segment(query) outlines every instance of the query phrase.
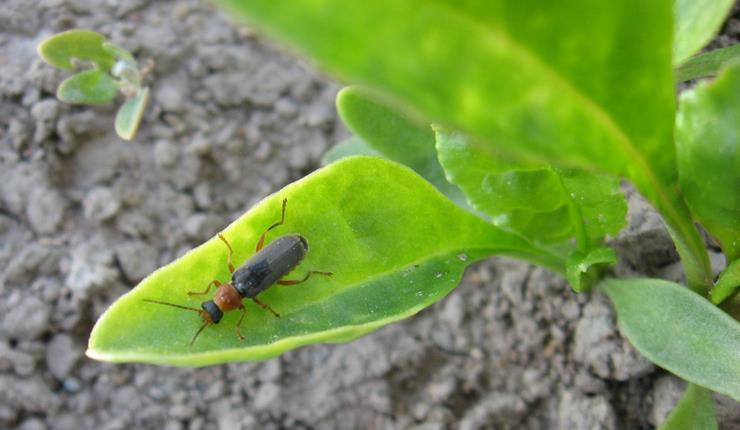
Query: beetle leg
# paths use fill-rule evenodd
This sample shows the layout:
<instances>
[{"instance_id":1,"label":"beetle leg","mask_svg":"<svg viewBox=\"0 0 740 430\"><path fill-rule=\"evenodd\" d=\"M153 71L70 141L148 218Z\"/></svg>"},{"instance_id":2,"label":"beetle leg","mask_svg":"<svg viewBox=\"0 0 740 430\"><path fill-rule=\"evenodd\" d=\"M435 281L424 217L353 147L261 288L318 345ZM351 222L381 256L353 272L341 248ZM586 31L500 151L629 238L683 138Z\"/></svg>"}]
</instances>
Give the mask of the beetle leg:
<instances>
[{"instance_id":1,"label":"beetle leg","mask_svg":"<svg viewBox=\"0 0 740 430\"><path fill-rule=\"evenodd\" d=\"M328 276L332 276L334 274L331 272L313 271L309 271L302 279L298 280L278 280L276 283L280 285L295 285L304 282L308 280L312 274L316 274Z\"/></svg>"},{"instance_id":2,"label":"beetle leg","mask_svg":"<svg viewBox=\"0 0 740 430\"><path fill-rule=\"evenodd\" d=\"M282 208L281 217L280 221L275 223L269 227L264 231L260 237L256 246L255 252L259 252L263 247L266 234L271 230L276 227L283 224L285 219L285 213L287 202L287 198L284 198L282 204Z\"/></svg>"},{"instance_id":3,"label":"beetle leg","mask_svg":"<svg viewBox=\"0 0 740 430\"><path fill-rule=\"evenodd\" d=\"M236 331L238 336L241 340L245 339L240 330L241 326L241 324L246 313L246 309L247 308L242 305L241 309L242 309L241 315L236 325Z\"/></svg>"},{"instance_id":4,"label":"beetle leg","mask_svg":"<svg viewBox=\"0 0 740 430\"><path fill-rule=\"evenodd\" d=\"M263 302L262 302L256 298L252 298L253 301L258 305L265 309L270 311L275 317L280 318L280 315L276 312L267 304Z\"/></svg>"},{"instance_id":5,"label":"beetle leg","mask_svg":"<svg viewBox=\"0 0 740 430\"><path fill-rule=\"evenodd\" d=\"M229 250L228 259L228 265L230 273L234 273L235 269L233 264L232 263L233 250L229 243L224 236L220 233L219 232L218 237L225 243Z\"/></svg>"},{"instance_id":6,"label":"beetle leg","mask_svg":"<svg viewBox=\"0 0 740 430\"><path fill-rule=\"evenodd\" d=\"M191 291L187 293L189 296L198 295L204 295L208 293L213 286L217 287L221 287L221 283L217 280L213 280L212 282L208 284L207 288L204 291L200 292Z\"/></svg>"}]
</instances>

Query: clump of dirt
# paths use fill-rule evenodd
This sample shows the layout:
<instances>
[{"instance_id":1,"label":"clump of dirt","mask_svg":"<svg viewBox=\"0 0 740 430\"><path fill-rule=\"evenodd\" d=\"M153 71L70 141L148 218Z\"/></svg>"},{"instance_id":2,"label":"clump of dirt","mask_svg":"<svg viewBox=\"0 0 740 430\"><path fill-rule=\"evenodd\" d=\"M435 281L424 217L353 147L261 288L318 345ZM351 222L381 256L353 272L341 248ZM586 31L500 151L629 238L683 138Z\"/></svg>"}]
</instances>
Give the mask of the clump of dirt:
<instances>
[{"instance_id":1,"label":"clump of dirt","mask_svg":"<svg viewBox=\"0 0 740 430\"><path fill-rule=\"evenodd\" d=\"M103 364L82 355L92 326L106 306L149 273L216 233L261 198L318 167L321 154L347 134L338 121L333 102L339 86L199 1L39 1L32 7L22 0L7 0L0 9L0 321L0 428L41 429L147 429L410 428L421 429L530 428L593 429L648 428L662 421L682 392L681 382L647 362L620 336L610 304L601 294L574 295L562 278L523 263L496 259L471 267L459 288L433 308L346 345L319 345L302 348L267 362L232 364L195 369ZM98 30L142 59L154 59L152 102L136 142L122 142L112 131L114 107L90 108L60 104L53 95L64 74L40 62L34 47L46 36L74 27ZM635 193L630 193L630 228L614 240L623 260L616 272L680 278L680 265L659 219ZM719 415L724 428L740 427L738 404L720 398ZM722 36L737 40L738 10Z\"/></svg>"}]
</instances>

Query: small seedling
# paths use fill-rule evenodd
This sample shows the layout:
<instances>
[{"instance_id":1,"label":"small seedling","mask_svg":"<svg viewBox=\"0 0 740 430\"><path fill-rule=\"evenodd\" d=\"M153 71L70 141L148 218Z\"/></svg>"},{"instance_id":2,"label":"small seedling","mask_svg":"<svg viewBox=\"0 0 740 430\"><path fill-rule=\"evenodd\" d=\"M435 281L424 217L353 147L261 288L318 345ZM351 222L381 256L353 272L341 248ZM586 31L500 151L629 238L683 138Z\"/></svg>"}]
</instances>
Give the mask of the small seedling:
<instances>
[{"instance_id":1,"label":"small seedling","mask_svg":"<svg viewBox=\"0 0 740 430\"><path fill-rule=\"evenodd\" d=\"M167 302L145 299L145 302L160 304L197 312L204 321L191 340L191 346L206 326L219 323L225 312L237 309L241 309L241 315L236 325L237 336L244 341L244 337L241 333L241 324L246 313L242 300L246 298L250 299L263 308L270 311L277 319L281 316L268 305L255 297L274 284L285 285L295 285L308 280L312 274L331 276L332 272L310 271L301 279L295 280L279 279L289 273L302 261L308 250L307 240L302 235L288 235L279 238L263 249L266 234L274 228L284 223L287 199L283 199L281 219L266 229L260 237L256 246L256 254L248 260L236 271L232 262L233 250L229 243L222 234L217 235L228 248L228 267L232 277L231 282L223 284L217 280L213 280L203 292L188 292L188 295L206 295L214 285L217 289L213 300L204 301L199 309Z\"/></svg>"},{"instance_id":2,"label":"small seedling","mask_svg":"<svg viewBox=\"0 0 740 430\"><path fill-rule=\"evenodd\" d=\"M116 133L125 140L132 140L136 133L149 97L149 87L142 86L142 82L150 67L140 68L133 56L126 50L110 42L101 34L87 30L70 30L52 36L39 43L38 53L45 62L62 69L73 71L81 68L85 69L64 80L57 89L57 98L61 101L72 104L97 105L111 103L119 90L127 99L117 112L115 123Z\"/></svg>"}]
</instances>

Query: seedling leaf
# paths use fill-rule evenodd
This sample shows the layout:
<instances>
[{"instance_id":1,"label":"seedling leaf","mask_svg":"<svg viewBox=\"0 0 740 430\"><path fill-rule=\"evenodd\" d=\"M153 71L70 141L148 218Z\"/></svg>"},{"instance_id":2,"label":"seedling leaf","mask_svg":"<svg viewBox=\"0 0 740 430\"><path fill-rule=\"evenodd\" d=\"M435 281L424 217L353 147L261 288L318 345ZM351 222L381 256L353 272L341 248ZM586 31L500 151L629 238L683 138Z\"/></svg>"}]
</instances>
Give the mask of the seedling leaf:
<instances>
[{"instance_id":1,"label":"seedling leaf","mask_svg":"<svg viewBox=\"0 0 740 430\"><path fill-rule=\"evenodd\" d=\"M613 302L618 314L620 329L636 349L651 361L688 381L740 400L740 323L699 295L676 283L654 279L634 279L630 280L607 280L600 285Z\"/></svg>"},{"instance_id":2,"label":"seedling leaf","mask_svg":"<svg viewBox=\"0 0 740 430\"><path fill-rule=\"evenodd\" d=\"M90 69L71 76L64 80L59 86L57 90L57 98L61 101L73 104L81 104L92 105L105 104L111 102L114 98L118 90L118 88L114 80L106 72L96 69Z\"/></svg>"},{"instance_id":3,"label":"seedling leaf","mask_svg":"<svg viewBox=\"0 0 740 430\"><path fill-rule=\"evenodd\" d=\"M464 267L483 256L495 254L515 255L562 269L561 262L514 235L504 232L456 206L410 169L376 157L353 157L343 159L292 184L261 202L223 231L234 248L236 265L242 264L252 254L258 235L279 217L281 200L288 198L285 224L268 235L267 243L284 234L299 233L309 241L309 253L291 276L297 278L308 270L334 271L332 278L316 277L303 284L291 286L275 286L258 296L282 315L279 319L245 300L248 312L241 329L247 340L239 341L234 329L239 312L227 313L218 325L207 328L193 346L187 345L199 325L199 318L193 313L144 302L144 298L198 306L202 298L188 297L187 291L202 290L213 278L227 281L226 249L221 240L214 238L152 274L110 307L97 323L91 335L88 353L93 358L109 361L137 361L184 366L196 366L234 361L266 359L302 345L324 342L346 342L384 325L412 315L449 293L458 283Z\"/></svg>"},{"instance_id":4,"label":"seedling leaf","mask_svg":"<svg viewBox=\"0 0 740 430\"><path fill-rule=\"evenodd\" d=\"M115 121L115 129L118 135L125 140L129 140L133 139L137 131L149 98L149 87L144 87L133 97L125 102L119 109Z\"/></svg>"},{"instance_id":5,"label":"seedling leaf","mask_svg":"<svg viewBox=\"0 0 740 430\"><path fill-rule=\"evenodd\" d=\"M716 34L732 8L734 0L674 0L674 19L673 64L678 65L697 52L709 42Z\"/></svg>"},{"instance_id":6,"label":"seedling leaf","mask_svg":"<svg viewBox=\"0 0 740 430\"><path fill-rule=\"evenodd\" d=\"M81 61L91 61L100 69L108 72L115 62L115 57L101 47L105 41L105 37L98 33L86 30L70 30L53 35L41 42L38 47L38 52L42 59L48 63L56 67L67 70L71 70L75 68L74 59Z\"/></svg>"}]
</instances>

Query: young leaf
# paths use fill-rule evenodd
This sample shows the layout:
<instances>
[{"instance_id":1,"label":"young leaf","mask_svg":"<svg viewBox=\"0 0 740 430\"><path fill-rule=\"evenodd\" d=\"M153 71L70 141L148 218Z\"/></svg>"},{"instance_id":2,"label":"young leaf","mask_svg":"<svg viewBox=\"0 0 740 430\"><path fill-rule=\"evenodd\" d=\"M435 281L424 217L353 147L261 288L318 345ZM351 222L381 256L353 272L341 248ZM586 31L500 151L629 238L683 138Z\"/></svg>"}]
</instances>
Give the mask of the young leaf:
<instances>
[{"instance_id":1,"label":"young leaf","mask_svg":"<svg viewBox=\"0 0 740 430\"><path fill-rule=\"evenodd\" d=\"M474 144L464 133L446 131L441 127L436 127L439 159L450 180L463 190L474 207L492 216L496 224L524 235L532 240L544 243L556 243L577 235L582 251L587 252L592 243L597 244L608 234L616 234L625 223L626 203L617 178L585 172L574 169L554 169L540 162L513 161L502 153L493 153L489 148Z\"/></svg>"},{"instance_id":2,"label":"young leaf","mask_svg":"<svg viewBox=\"0 0 740 430\"><path fill-rule=\"evenodd\" d=\"M600 285L613 302L618 314L620 329L636 349L651 361L688 381L740 400L740 323L697 294L675 283L654 279L634 279L630 280L607 280Z\"/></svg>"},{"instance_id":3,"label":"young leaf","mask_svg":"<svg viewBox=\"0 0 740 430\"><path fill-rule=\"evenodd\" d=\"M566 278L575 292L579 292L583 291L591 287L591 283L598 279L598 275L595 271L600 266L606 264L615 264L617 260L616 252L612 249L607 247L592 248L587 254L580 251L576 251L571 254L566 261Z\"/></svg>"},{"instance_id":4,"label":"young leaf","mask_svg":"<svg viewBox=\"0 0 740 430\"><path fill-rule=\"evenodd\" d=\"M712 392L695 384L689 384L681 399L666 420L660 427L660 430L717 430L717 420L714 416L714 400Z\"/></svg>"},{"instance_id":5,"label":"young leaf","mask_svg":"<svg viewBox=\"0 0 740 430\"><path fill-rule=\"evenodd\" d=\"M728 261L740 260L740 78L740 63L726 71L711 83L702 83L681 95L679 113L676 120L676 141L681 189L694 215L720 243Z\"/></svg>"},{"instance_id":6,"label":"young leaf","mask_svg":"<svg viewBox=\"0 0 740 430\"><path fill-rule=\"evenodd\" d=\"M597 2L570 0L553 2L496 0L485 2L430 0L345 2L340 0L297 0L287 3L264 0L218 0L220 4L294 44L346 80L365 84L402 108L425 116L430 123L441 123L466 132L487 145L500 146L551 162L627 176L663 213L681 255L690 285L700 291L711 287L711 272L705 247L676 188L677 178L673 142L674 94L670 47L672 40L672 0Z\"/></svg>"},{"instance_id":7,"label":"young leaf","mask_svg":"<svg viewBox=\"0 0 740 430\"><path fill-rule=\"evenodd\" d=\"M125 140L129 140L133 139L137 131L149 98L149 91L148 87L144 87L133 97L125 102L119 109L115 121L115 129L118 135Z\"/></svg>"},{"instance_id":8,"label":"young leaf","mask_svg":"<svg viewBox=\"0 0 740 430\"><path fill-rule=\"evenodd\" d=\"M718 75L721 70L734 64L740 62L740 44L736 44L728 47L718 49L697 55L690 58L674 70L675 81L679 83L693 79Z\"/></svg>"},{"instance_id":9,"label":"young leaf","mask_svg":"<svg viewBox=\"0 0 740 430\"><path fill-rule=\"evenodd\" d=\"M67 70L72 70L75 66L73 59L81 61L90 61L96 64L97 68L108 72L115 62L115 57L105 50L102 45L105 41L105 37L98 33L86 30L70 30L53 35L41 42L38 47L38 52L42 59L53 66Z\"/></svg>"},{"instance_id":10,"label":"young leaf","mask_svg":"<svg viewBox=\"0 0 740 430\"><path fill-rule=\"evenodd\" d=\"M380 156L382 155L357 136L353 136L338 143L328 151L323 157L321 162L324 166L343 158L355 155Z\"/></svg>"},{"instance_id":11,"label":"young leaf","mask_svg":"<svg viewBox=\"0 0 740 430\"><path fill-rule=\"evenodd\" d=\"M713 304L719 304L734 293L734 291L740 287L740 260L736 260L731 263L728 266L721 274L716 284L710 292L710 298Z\"/></svg>"},{"instance_id":12,"label":"young leaf","mask_svg":"<svg viewBox=\"0 0 740 430\"><path fill-rule=\"evenodd\" d=\"M307 256L288 278L299 278L308 270L332 271L333 277L313 277L307 282L291 286L274 286L258 296L282 315L279 319L248 301L242 331L247 339L240 341L233 330L239 312L227 313L219 325L207 328L191 347L189 342L201 322L195 313L144 302L144 298L197 307L202 298L188 297L187 291L202 291L214 277L224 282L230 278L226 265L227 249L221 241L214 238L151 275L110 307L97 323L91 335L88 356L109 361L135 361L186 366L206 365L231 361L267 359L293 348L318 342L345 342L392 322L410 316L444 296L456 286L465 266L486 255L501 254L520 256L562 270L562 261L460 209L407 167L375 157L353 157L340 160L292 184L261 202L223 231L235 251L234 264L239 265L252 255L257 237L279 218L281 199L288 199L285 223L269 233L267 243L284 234L302 234L310 244Z\"/></svg>"},{"instance_id":13,"label":"young leaf","mask_svg":"<svg viewBox=\"0 0 740 430\"><path fill-rule=\"evenodd\" d=\"M732 8L734 0L674 0L674 15L675 19L673 49L673 64L678 65L705 46L716 34Z\"/></svg>"},{"instance_id":14,"label":"young leaf","mask_svg":"<svg viewBox=\"0 0 740 430\"><path fill-rule=\"evenodd\" d=\"M73 104L85 104L92 105L109 103L113 100L118 90L116 83L106 72L96 69L90 69L71 76L64 80L59 86L57 90L57 98L61 101Z\"/></svg>"},{"instance_id":15,"label":"young leaf","mask_svg":"<svg viewBox=\"0 0 740 430\"><path fill-rule=\"evenodd\" d=\"M375 150L388 159L410 167L430 182L452 200L466 208L465 199L460 190L445 179L445 175L437 159L434 134L430 125L418 126L409 119L372 99L368 92L358 87L346 87L338 93L336 101L338 113L349 129Z\"/></svg>"}]
</instances>

